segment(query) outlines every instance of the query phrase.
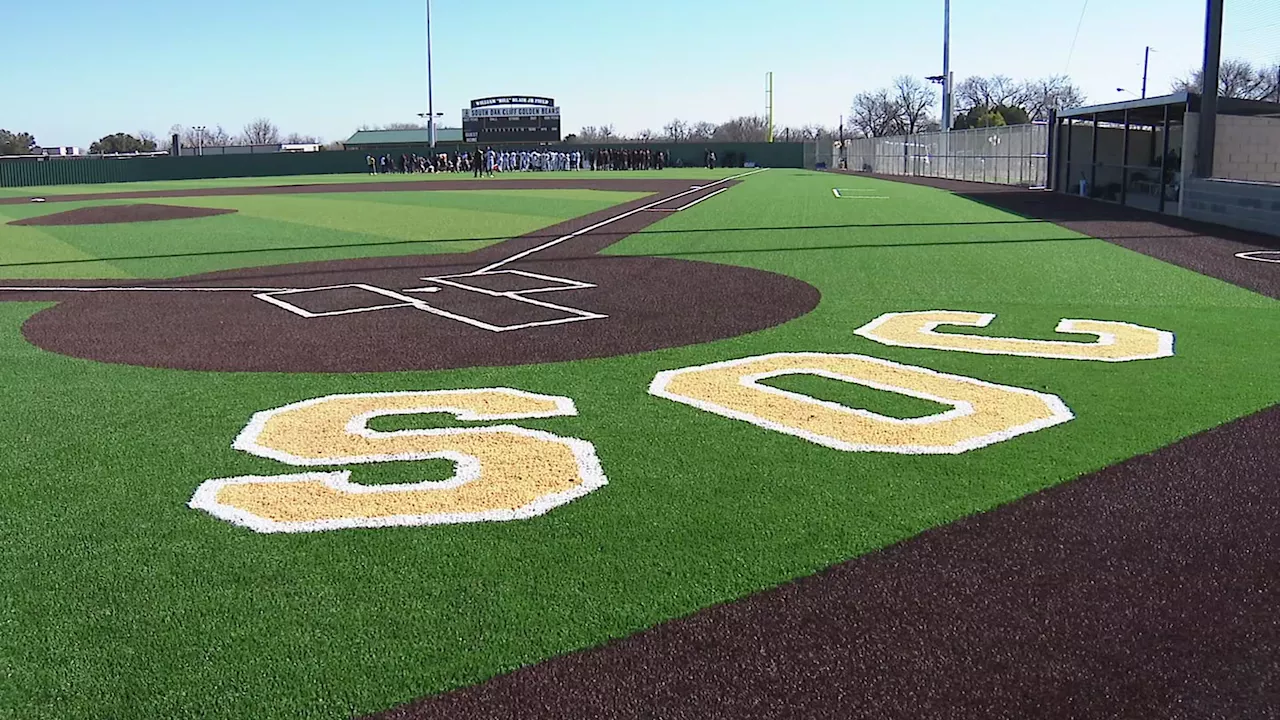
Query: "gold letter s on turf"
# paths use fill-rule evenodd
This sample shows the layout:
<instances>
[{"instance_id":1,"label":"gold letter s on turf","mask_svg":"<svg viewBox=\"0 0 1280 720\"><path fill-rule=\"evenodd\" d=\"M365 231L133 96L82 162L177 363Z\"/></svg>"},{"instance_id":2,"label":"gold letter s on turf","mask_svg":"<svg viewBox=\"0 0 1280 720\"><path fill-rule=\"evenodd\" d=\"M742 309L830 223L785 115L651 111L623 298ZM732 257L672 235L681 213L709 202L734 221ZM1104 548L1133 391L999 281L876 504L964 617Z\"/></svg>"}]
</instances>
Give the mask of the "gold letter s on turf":
<instances>
[{"instance_id":1,"label":"gold letter s on turf","mask_svg":"<svg viewBox=\"0 0 1280 720\"><path fill-rule=\"evenodd\" d=\"M188 505L259 532L304 532L359 527L407 526L521 519L539 515L607 484L592 443L510 425L378 432L367 428L370 418L389 415L444 412L466 421L507 420L577 415L572 399L505 388L476 389L325 396L257 413L232 445L236 449L296 466L327 466L443 458L456 462L455 475L447 481L368 486L350 483L348 471L226 478L206 481L198 489Z\"/></svg>"}]
</instances>

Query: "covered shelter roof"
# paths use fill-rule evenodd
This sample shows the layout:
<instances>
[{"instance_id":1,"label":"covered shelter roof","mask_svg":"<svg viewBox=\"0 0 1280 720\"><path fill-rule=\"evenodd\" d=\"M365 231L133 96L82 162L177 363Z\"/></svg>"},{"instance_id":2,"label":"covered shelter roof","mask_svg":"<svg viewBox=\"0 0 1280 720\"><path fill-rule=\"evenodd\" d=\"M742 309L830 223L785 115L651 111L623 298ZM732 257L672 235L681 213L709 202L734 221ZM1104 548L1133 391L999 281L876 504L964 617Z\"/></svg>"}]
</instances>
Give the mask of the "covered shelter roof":
<instances>
[{"instance_id":1,"label":"covered shelter roof","mask_svg":"<svg viewBox=\"0 0 1280 720\"><path fill-rule=\"evenodd\" d=\"M1098 122L1123 123L1127 118L1130 123L1152 125L1163 123L1166 107L1169 111L1169 120L1176 122L1182 121L1187 112L1199 112L1201 99L1199 93L1179 92L1167 95L1102 104L1069 109L1058 113L1058 119L1093 120L1096 114ZM1280 117L1280 103L1266 101L1219 97L1218 102L1218 113L1224 115L1266 116Z\"/></svg>"}]
</instances>

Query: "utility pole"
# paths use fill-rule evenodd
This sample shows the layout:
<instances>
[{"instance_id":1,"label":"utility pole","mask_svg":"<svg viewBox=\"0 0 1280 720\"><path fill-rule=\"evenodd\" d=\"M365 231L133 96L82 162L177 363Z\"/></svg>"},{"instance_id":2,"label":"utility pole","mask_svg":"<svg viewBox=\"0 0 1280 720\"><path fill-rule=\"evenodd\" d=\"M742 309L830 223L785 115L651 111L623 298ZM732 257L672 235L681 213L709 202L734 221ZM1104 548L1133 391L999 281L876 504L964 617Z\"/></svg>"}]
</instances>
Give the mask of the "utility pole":
<instances>
[{"instance_id":1,"label":"utility pole","mask_svg":"<svg viewBox=\"0 0 1280 720\"><path fill-rule=\"evenodd\" d=\"M942 86L943 90L942 107L942 128L944 132L949 131L953 121L953 106L952 77L950 65L950 28L951 6L950 0L944 0L944 29Z\"/></svg>"},{"instance_id":2,"label":"utility pole","mask_svg":"<svg viewBox=\"0 0 1280 720\"><path fill-rule=\"evenodd\" d=\"M436 145L435 120L433 101L432 70L432 49L431 26L431 0L426 0L426 31L427 65L428 111L428 131L430 148L434 149Z\"/></svg>"},{"instance_id":3,"label":"utility pole","mask_svg":"<svg viewBox=\"0 0 1280 720\"><path fill-rule=\"evenodd\" d=\"M1144 64L1141 96L1144 100L1147 96L1149 61L1149 59L1152 47L1148 46L1145 48L1144 59Z\"/></svg>"}]
</instances>

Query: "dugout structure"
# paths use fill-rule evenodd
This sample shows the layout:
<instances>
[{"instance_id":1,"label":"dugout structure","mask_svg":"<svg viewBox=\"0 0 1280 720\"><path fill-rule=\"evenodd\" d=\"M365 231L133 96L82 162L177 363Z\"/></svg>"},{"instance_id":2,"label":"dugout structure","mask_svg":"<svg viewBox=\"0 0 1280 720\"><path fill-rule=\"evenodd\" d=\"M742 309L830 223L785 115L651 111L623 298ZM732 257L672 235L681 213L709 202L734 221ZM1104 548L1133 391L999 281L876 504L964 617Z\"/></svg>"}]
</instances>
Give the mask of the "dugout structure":
<instances>
[{"instance_id":1,"label":"dugout structure","mask_svg":"<svg viewBox=\"0 0 1280 720\"><path fill-rule=\"evenodd\" d=\"M469 107L462 109L463 142L482 145L509 143L559 143L561 139L560 109L552 98L533 96L497 96L472 100Z\"/></svg>"}]
</instances>

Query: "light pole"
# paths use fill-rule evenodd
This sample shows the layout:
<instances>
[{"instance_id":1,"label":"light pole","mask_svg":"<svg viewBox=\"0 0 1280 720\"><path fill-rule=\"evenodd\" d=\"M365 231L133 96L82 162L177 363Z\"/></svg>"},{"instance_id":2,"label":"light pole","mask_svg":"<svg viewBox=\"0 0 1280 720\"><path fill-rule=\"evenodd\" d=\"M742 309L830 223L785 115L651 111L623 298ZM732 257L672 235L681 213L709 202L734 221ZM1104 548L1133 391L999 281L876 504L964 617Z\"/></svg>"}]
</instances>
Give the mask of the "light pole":
<instances>
[{"instance_id":1,"label":"light pole","mask_svg":"<svg viewBox=\"0 0 1280 720\"><path fill-rule=\"evenodd\" d=\"M439 117L443 117L444 113L417 113L418 117L426 119L428 123L430 148L435 149L435 118Z\"/></svg>"},{"instance_id":2,"label":"light pole","mask_svg":"<svg viewBox=\"0 0 1280 720\"><path fill-rule=\"evenodd\" d=\"M426 31L427 65L428 111L428 131L430 148L434 149L436 144L435 121L436 114L434 114L432 76L432 48L431 25L431 0L426 0Z\"/></svg>"},{"instance_id":3,"label":"light pole","mask_svg":"<svg viewBox=\"0 0 1280 720\"><path fill-rule=\"evenodd\" d=\"M192 128L197 134L198 155L203 156L203 134L207 128L204 126L196 126Z\"/></svg>"},{"instance_id":4,"label":"light pole","mask_svg":"<svg viewBox=\"0 0 1280 720\"><path fill-rule=\"evenodd\" d=\"M1123 88L1116 88L1116 92L1121 93L1127 93L1135 97L1135 98L1139 97L1138 94L1130 90Z\"/></svg>"},{"instance_id":5,"label":"light pole","mask_svg":"<svg viewBox=\"0 0 1280 720\"><path fill-rule=\"evenodd\" d=\"M946 132L950 130L953 120L952 78L950 64L950 28L951 6L950 0L944 0L944 27L942 84L943 92L942 106L943 122L943 131Z\"/></svg>"}]
</instances>

